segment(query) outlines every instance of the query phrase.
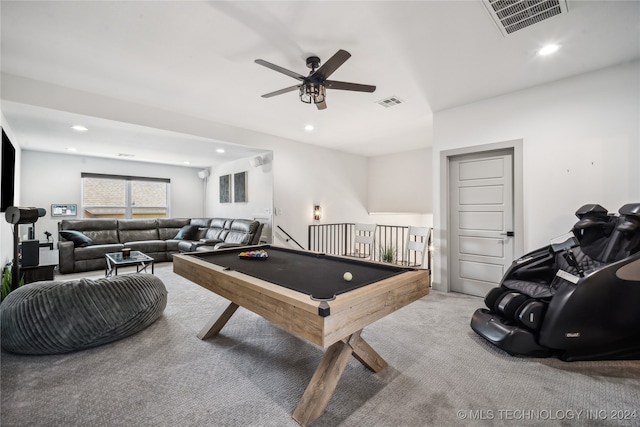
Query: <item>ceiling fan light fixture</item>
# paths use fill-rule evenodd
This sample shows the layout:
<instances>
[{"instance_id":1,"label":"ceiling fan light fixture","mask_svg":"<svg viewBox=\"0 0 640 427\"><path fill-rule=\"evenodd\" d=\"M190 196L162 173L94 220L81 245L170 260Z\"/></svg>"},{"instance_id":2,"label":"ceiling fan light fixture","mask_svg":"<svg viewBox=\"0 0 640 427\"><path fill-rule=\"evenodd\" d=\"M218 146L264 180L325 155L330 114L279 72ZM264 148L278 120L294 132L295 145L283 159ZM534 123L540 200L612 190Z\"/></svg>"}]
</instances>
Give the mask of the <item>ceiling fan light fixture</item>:
<instances>
[{"instance_id":1,"label":"ceiling fan light fixture","mask_svg":"<svg viewBox=\"0 0 640 427\"><path fill-rule=\"evenodd\" d=\"M312 103L319 104L325 101L326 91L325 86L321 84L317 84L309 82L304 84L300 85L299 95L302 102L310 104Z\"/></svg>"}]
</instances>

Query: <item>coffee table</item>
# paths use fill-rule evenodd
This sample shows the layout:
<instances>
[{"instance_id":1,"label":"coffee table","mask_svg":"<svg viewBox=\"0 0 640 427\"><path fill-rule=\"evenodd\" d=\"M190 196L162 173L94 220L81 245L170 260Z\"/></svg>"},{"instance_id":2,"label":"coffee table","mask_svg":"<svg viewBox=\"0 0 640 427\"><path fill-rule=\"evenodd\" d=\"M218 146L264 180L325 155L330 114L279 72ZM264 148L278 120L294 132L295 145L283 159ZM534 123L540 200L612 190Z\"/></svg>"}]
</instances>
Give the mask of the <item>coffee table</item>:
<instances>
[{"instance_id":1,"label":"coffee table","mask_svg":"<svg viewBox=\"0 0 640 427\"><path fill-rule=\"evenodd\" d=\"M139 251L131 251L130 256L126 257L123 256L122 252L109 253L105 254L106 265L105 268L105 277L109 277L113 275L118 275L118 267L136 266L136 272L138 273L142 271L146 272L147 267L151 265L151 274L154 274L154 259L151 257Z\"/></svg>"}]
</instances>

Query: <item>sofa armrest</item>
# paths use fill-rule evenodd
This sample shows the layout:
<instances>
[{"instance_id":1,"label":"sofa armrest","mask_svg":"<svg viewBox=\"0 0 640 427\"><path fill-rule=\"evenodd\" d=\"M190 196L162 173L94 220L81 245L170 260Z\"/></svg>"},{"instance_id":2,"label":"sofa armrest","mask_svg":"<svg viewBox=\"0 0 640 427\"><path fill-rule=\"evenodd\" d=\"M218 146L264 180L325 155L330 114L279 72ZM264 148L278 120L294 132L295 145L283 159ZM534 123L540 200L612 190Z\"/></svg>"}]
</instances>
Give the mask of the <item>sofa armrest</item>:
<instances>
[{"instance_id":1,"label":"sofa armrest","mask_svg":"<svg viewBox=\"0 0 640 427\"><path fill-rule=\"evenodd\" d=\"M198 243L200 244L198 245L214 246L219 243L224 242L223 240L219 239L200 239Z\"/></svg>"},{"instance_id":2,"label":"sofa armrest","mask_svg":"<svg viewBox=\"0 0 640 427\"><path fill-rule=\"evenodd\" d=\"M215 250L229 248L233 248L237 247L248 246L247 244L235 243L224 242L220 242L214 246Z\"/></svg>"},{"instance_id":3,"label":"sofa armrest","mask_svg":"<svg viewBox=\"0 0 640 427\"><path fill-rule=\"evenodd\" d=\"M74 272L75 260L75 255L74 251L75 247L74 243L70 241L58 241L59 259L59 269L60 273L66 274Z\"/></svg>"}]
</instances>

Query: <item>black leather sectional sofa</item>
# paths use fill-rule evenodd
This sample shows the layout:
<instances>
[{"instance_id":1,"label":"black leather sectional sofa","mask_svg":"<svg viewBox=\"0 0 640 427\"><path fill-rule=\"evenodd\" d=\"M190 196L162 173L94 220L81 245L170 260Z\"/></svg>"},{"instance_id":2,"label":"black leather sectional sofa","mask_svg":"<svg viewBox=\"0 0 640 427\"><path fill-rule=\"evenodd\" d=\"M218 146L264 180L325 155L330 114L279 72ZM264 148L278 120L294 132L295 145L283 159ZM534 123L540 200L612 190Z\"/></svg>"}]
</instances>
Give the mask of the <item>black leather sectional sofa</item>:
<instances>
[{"instance_id":1,"label":"black leather sectional sofa","mask_svg":"<svg viewBox=\"0 0 640 427\"><path fill-rule=\"evenodd\" d=\"M125 247L135 251L140 251L152 257L156 262L171 261L174 253L202 250L214 250L226 247L247 245L259 243L263 223L246 219L208 218L158 218L152 219L120 220L116 219L97 219L63 220L58 223L59 241L59 269L62 274L105 269L105 253L121 251Z\"/></svg>"}]
</instances>

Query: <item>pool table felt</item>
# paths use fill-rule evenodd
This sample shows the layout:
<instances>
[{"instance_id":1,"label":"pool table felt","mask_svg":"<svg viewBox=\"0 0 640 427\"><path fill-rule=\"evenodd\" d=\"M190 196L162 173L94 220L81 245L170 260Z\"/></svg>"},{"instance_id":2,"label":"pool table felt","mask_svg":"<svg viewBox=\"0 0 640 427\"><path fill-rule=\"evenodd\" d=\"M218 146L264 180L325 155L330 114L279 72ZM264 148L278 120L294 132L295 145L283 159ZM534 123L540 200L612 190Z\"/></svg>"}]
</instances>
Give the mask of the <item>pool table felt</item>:
<instances>
[{"instance_id":1,"label":"pool table felt","mask_svg":"<svg viewBox=\"0 0 640 427\"><path fill-rule=\"evenodd\" d=\"M240 251L234 251L222 253L218 252L198 257L202 260L309 295L315 299L330 299L339 294L394 276L410 269L387 265L365 262L355 259L339 258L321 254L291 252L281 249L267 248L268 258L264 259L242 258L238 256ZM347 270L353 277L352 281L347 281L342 277Z\"/></svg>"}]
</instances>

